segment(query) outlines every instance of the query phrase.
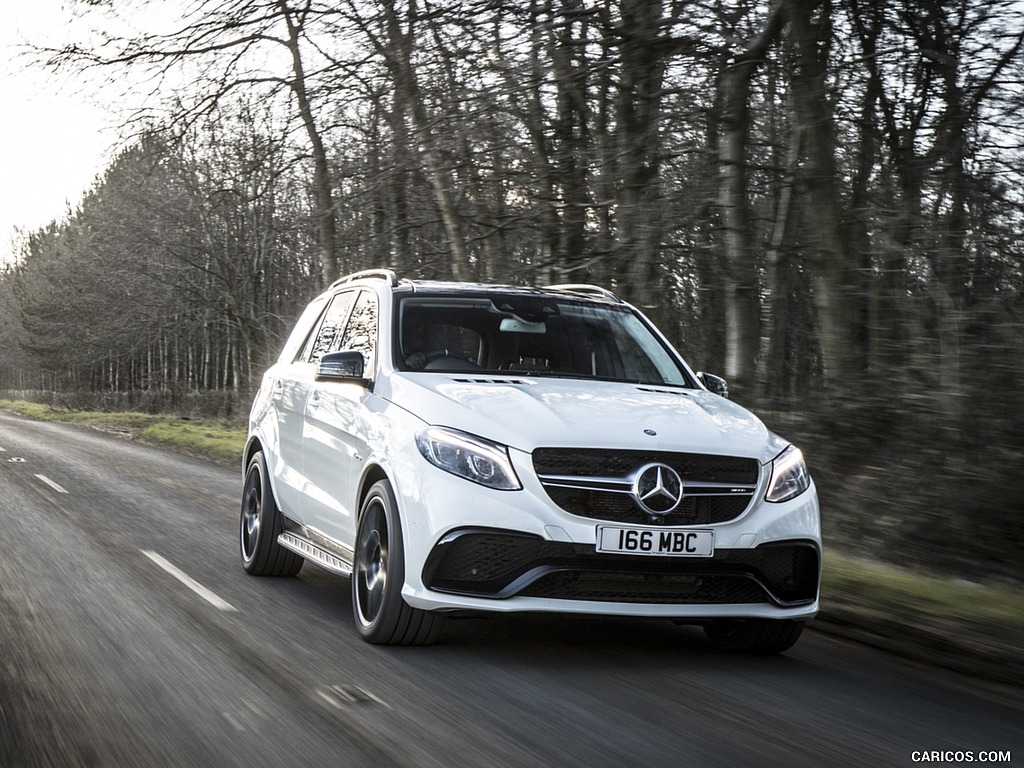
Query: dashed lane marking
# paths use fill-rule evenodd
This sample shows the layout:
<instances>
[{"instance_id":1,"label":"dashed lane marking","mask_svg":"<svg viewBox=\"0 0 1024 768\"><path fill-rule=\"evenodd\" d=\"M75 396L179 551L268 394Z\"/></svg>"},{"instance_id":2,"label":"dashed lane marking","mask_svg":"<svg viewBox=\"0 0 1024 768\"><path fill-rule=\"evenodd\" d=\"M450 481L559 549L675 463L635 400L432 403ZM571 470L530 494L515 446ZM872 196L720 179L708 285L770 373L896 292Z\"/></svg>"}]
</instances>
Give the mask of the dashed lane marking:
<instances>
[{"instance_id":1,"label":"dashed lane marking","mask_svg":"<svg viewBox=\"0 0 1024 768\"><path fill-rule=\"evenodd\" d=\"M321 689L317 690L317 694L321 699L334 708L339 710L351 705L364 705L375 703L389 709L389 705L373 693L355 685L333 685L327 690Z\"/></svg>"},{"instance_id":2,"label":"dashed lane marking","mask_svg":"<svg viewBox=\"0 0 1024 768\"><path fill-rule=\"evenodd\" d=\"M68 494L69 492L60 485L55 482L44 475L40 474L34 475L41 481L57 492L63 494Z\"/></svg>"},{"instance_id":3,"label":"dashed lane marking","mask_svg":"<svg viewBox=\"0 0 1024 768\"><path fill-rule=\"evenodd\" d=\"M236 608L155 552L143 549L143 554L166 572L178 580L199 596L221 611L230 612L236 612Z\"/></svg>"}]
</instances>

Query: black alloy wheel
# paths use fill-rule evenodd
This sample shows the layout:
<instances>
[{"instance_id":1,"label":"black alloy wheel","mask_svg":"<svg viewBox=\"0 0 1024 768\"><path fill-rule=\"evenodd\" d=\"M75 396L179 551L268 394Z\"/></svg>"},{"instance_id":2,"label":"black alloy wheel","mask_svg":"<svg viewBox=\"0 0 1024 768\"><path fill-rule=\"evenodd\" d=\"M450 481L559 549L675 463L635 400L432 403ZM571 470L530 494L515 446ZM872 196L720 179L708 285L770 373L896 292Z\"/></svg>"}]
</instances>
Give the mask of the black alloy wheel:
<instances>
[{"instance_id":1,"label":"black alloy wheel","mask_svg":"<svg viewBox=\"0 0 1024 768\"><path fill-rule=\"evenodd\" d=\"M240 526L240 552L243 569L251 575L264 576L293 576L298 573L304 562L302 557L280 545L277 539L284 529L284 522L268 480L268 473L264 454L258 451L250 461L246 472L241 505Z\"/></svg>"},{"instance_id":2,"label":"black alloy wheel","mask_svg":"<svg viewBox=\"0 0 1024 768\"><path fill-rule=\"evenodd\" d=\"M356 535L355 558L352 579L352 598L356 627L362 637L369 643L391 645L425 645L435 641L443 624L443 616L411 607L402 599L401 590L404 580L404 555L400 522L393 490L387 480L380 480L371 487L363 502Z\"/></svg>"}]
</instances>

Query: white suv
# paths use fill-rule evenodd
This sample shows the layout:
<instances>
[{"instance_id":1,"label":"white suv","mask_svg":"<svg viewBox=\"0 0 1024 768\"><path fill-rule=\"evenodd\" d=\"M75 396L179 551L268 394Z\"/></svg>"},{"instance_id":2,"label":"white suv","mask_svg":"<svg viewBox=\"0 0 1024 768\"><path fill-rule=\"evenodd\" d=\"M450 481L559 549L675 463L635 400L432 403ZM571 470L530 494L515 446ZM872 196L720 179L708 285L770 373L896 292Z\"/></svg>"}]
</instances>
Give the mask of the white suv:
<instances>
[{"instance_id":1,"label":"white suv","mask_svg":"<svg viewBox=\"0 0 1024 768\"><path fill-rule=\"evenodd\" d=\"M817 496L799 450L765 428L754 415L726 399L723 380L694 372L641 313L604 289L578 285L537 288L400 280L391 271L374 270L341 278L307 307L254 400L245 455L240 535L242 567L252 575L295 575L306 559L350 578L356 626L367 642L417 645L435 640L447 612L536 611L654 617L702 625L712 643L727 649L776 652L789 648L818 608L821 539Z\"/></svg>"}]
</instances>

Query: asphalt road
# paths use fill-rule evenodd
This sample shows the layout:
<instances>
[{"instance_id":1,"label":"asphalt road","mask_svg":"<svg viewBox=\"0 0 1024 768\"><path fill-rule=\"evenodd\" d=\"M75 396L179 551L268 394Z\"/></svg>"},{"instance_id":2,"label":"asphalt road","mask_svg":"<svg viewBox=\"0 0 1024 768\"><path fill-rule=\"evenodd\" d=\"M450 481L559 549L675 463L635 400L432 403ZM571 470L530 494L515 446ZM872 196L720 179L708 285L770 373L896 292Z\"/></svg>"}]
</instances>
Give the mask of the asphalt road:
<instances>
[{"instance_id":1,"label":"asphalt road","mask_svg":"<svg viewBox=\"0 0 1024 768\"><path fill-rule=\"evenodd\" d=\"M789 654L768 658L735 657L709 648L698 630L661 623L535 616L450 621L439 645L415 650L364 645L354 631L347 582L307 564L296 579L248 578L239 566L236 539L241 470L219 467L85 428L33 422L0 412L0 766L553 766L903 766L919 764L922 750L931 757L1024 764L1024 692L977 682L809 631Z\"/></svg>"}]
</instances>

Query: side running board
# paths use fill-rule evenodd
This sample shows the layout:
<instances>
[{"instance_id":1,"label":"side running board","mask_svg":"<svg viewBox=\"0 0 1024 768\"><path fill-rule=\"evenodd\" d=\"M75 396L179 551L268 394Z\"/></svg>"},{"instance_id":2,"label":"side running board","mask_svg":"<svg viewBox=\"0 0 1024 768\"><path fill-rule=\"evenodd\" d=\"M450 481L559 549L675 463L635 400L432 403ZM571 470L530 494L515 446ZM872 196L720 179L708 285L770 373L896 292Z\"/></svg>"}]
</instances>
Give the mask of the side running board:
<instances>
[{"instance_id":1,"label":"side running board","mask_svg":"<svg viewBox=\"0 0 1024 768\"><path fill-rule=\"evenodd\" d=\"M289 531L279 535L278 540L279 544L330 571L345 576L351 576L353 569L352 562L322 547L305 537Z\"/></svg>"}]
</instances>

